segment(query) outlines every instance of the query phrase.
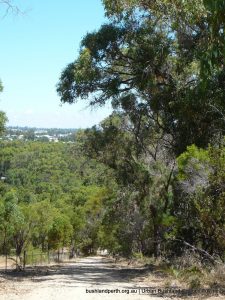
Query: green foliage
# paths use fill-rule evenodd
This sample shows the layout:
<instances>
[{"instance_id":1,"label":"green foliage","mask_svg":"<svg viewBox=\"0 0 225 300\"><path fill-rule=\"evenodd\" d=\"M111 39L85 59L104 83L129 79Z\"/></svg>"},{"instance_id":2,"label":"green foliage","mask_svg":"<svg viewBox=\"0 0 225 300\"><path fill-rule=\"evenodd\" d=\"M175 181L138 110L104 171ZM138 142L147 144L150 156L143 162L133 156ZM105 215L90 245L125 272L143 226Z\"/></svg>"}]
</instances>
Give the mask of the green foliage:
<instances>
[{"instance_id":1,"label":"green foliage","mask_svg":"<svg viewBox=\"0 0 225 300\"><path fill-rule=\"evenodd\" d=\"M13 141L15 142L1 142L0 169L1 175L6 179L0 183L0 218L1 222L0 229L1 235L0 244L2 253L8 252L14 247L18 256L20 256L23 250L30 248L28 247L40 248L44 251L61 247L75 247L76 249L84 247L85 241L89 241L88 247L92 248L94 246L99 224L101 219L102 209L102 201L108 193L104 183L106 167L96 163L94 160L87 160L81 152L81 144L54 143L30 142Z\"/></svg>"},{"instance_id":2,"label":"green foliage","mask_svg":"<svg viewBox=\"0 0 225 300\"><path fill-rule=\"evenodd\" d=\"M0 111L0 135L2 135L5 129L5 125L8 120L4 112Z\"/></svg>"},{"instance_id":3,"label":"green foliage","mask_svg":"<svg viewBox=\"0 0 225 300\"><path fill-rule=\"evenodd\" d=\"M0 111L0 135L2 135L5 129L5 125L8 119L7 120L6 114L2 111ZM1 80L0 81L0 94L3 90L3 86Z\"/></svg>"},{"instance_id":4,"label":"green foliage","mask_svg":"<svg viewBox=\"0 0 225 300\"><path fill-rule=\"evenodd\" d=\"M181 179L186 179L185 177L187 174L187 168L192 169L192 173L189 172L189 176L193 176L193 172L197 172L199 171L201 167L206 167L209 162L209 158L208 151L206 150L197 148L195 145L192 145L187 147L187 151L183 153L177 158L179 174L178 177ZM205 173L206 169L204 169Z\"/></svg>"},{"instance_id":5,"label":"green foliage","mask_svg":"<svg viewBox=\"0 0 225 300\"><path fill-rule=\"evenodd\" d=\"M175 212L179 217L178 236L185 236L187 240L199 245L211 254L216 253L222 258L224 257L224 245L222 236L223 236L225 225L223 221L225 193L224 187L225 177L225 172L224 168L225 162L225 148L223 147L219 148L210 146L208 150L197 149L194 145L188 148L187 152L182 154L178 159L179 171L177 178L176 189L179 194L177 194L177 201L175 205ZM189 219L189 224L184 222Z\"/></svg>"},{"instance_id":6,"label":"green foliage","mask_svg":"<svg viewBox=\"0 0 225 300\"><path fill-rule=\"evenodd\" d=\"M55 217L54 215L52 227L49 231L48 235L48 239L49 247L53 249L59 249L59 248L64 246L68 246L71 239L73 228L68 217L60 212L56 212Z\"/></svg>"},{"instance_id":7,"label":"green foliage","mask_svg":"<svg viewBox=\"0 0 225 300\"><path fill-rule=\"evenodd\" d=\"M109 19L98 31L86 34L82 40L79 56L62 73L57 88L62 102L74 103L79 100L88 100L89 104L101 106L110 101L114 110L112 114L97 126L76 132L75 144L34 142L34 131L26 131L25 142L2 142L0 146L0 175L6 180L0 183L0 243L4 253L15 247L18 256L27 247L43 248L42 250L71 247L72 251L79 248L86 254L94 253L99 248L107 249L113 254L120 254L128 257L135 254L159 256L163 254L169 257L182 255L188 247L210 260L216 255L224 260L225 204L225 157L224 138L225 124L224 85L225 81L224 58L224 1L164 0L148 1L126 0L104 0L105 12ZM191 287L198 287L200 275L197 268L187 269ZM6 120L3 112L0 116L0 133Z\"/></svg>"},{"instance_id":8,"label":"green foliage","mask_svg":"<svg viewBox=\"0 0 225 300\"><path fill-rule=\"evenodd\" d=\"M115 1L103 0L109 22L101 27L97 32L89 33L82 39L79 57L65 69L61 76L57 89L62 101L72 103L80 99L89 99L91 105L103 105L110 100L114 109L113 114L98 126L85 131L84 149L88 156L106 165L111 169L116 182L113 199L106 203L106 209L99 235L101 240L108 235L108 244L112 243L111 249L116 249L127 255L137 251L158 254L161 243L165 238L187 242L211 253L216 253L222 256L224 250L222 235L224 228L223 216L224 198L224 154L223 139L225 126L224 85L225 80L224 63L224 1L193 1L165 0L149 1L121 0ZM180 254L183 250L179 243L174 243L169 252ZM119 224L113 223L114 218Z\"/></svg>"},{"instance_id":9,"label":"green foliage","mask_svg":"<svg viewBox=\"0 0 225 300\"><path fill-rule=\"evenodd\" d=\"M4 91L3 90L3 86L1 80L0 81L0 92Z\"/></svg>"},{"instance_id":10,"label":"green foliage","mask_svg":"<svg viewBox=\"0 0 225 300\"><path fill-rule=\"evenodd\" d=\"M89 99L91 105L103 105L110 100L114 108L135 117L140 116L152 121L152 125L157 130L161 130L171 138L170 146L175 154L178 155L185 151L186 147L192 144L204 148L217 136L224 133L224 117L225 113L224 100L224 71L223 67L224 53L224 28L222 14L222 4L210 7L203 1L174 1L160 0L147 2L143 1L128 0L112 1L104 1L109 23L101 27L97 32L89 33L83 38L79 57L65 69L61 76L57 89L62 101L72 103L80 99ZM137 121L135 125L136 131L140 127ZM217 30L217 34L211 33Z\"/></svg>"}]
</instances>

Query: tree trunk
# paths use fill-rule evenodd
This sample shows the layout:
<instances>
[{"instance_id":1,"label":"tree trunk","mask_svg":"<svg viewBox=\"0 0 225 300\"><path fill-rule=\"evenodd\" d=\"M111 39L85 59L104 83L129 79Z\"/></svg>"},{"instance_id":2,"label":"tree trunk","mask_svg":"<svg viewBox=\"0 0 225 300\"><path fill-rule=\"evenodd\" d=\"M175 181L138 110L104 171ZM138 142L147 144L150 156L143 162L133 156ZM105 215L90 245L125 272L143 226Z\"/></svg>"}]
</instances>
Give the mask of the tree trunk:
<instances>
[{"instance_id":1,"label":"tree trunk","mask_svg":"<svg viewBox=\"0 0 225 300\"><path fill-rule=\"evenodd\" d=\"M153 240L154 238L153 247L153 253L156 259L159 255L160 251L159 234L159 225L157 219L157 210L154 205L150 205L150 209L152 217L153 223Z\"/></svg>"}]
</instances>

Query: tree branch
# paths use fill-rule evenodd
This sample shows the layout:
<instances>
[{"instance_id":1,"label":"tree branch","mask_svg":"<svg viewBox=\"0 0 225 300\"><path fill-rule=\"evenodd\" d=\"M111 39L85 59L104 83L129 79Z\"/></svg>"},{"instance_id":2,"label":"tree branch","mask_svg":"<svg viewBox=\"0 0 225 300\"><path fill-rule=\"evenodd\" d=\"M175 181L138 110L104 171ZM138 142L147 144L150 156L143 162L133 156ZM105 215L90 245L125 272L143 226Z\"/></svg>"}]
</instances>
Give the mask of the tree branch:
<instances>
[{"instance_id":1,"label":"tree branch","mask_svg":"<svg viewBox=\"0 0 225 300\"><path fill-rule=\"evenodd\" d=\"M5 8L5 12L2 18L4 19L9 13L12 13L16 15L20 14L24 14L23 13L19 8L19 7L13 4L11 0L0 0L0 6L4 6Z\"/></svg>"}]
</instances>

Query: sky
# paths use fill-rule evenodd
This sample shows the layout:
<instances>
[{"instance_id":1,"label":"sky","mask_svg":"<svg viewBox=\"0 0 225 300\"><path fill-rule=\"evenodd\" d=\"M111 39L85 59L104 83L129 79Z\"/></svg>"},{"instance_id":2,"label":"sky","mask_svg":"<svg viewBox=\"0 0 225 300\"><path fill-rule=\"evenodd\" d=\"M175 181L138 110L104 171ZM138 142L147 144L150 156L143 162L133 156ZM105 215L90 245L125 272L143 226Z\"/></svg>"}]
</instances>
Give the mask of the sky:
<instances>
[{"instance_id":1,"label":"sky","mask_svg":"<svg viewBox=\"0 0 225 300\"><path fill-rule=\"evenodd\" d=\"M10 12L5 16L5 11L2 4L0 10L0 35L1 39L0 64L0 78L4 87L4 91L0 95L0 110L5 111L8 118L7 126L20 126L58 128L83 128L90 127L98 123L111 113L110 104L104 108L93 109L88 108L88 102L80 102L72 105L66 104L61 105L59 97L56 92L56 85L59 79L62 70L78 56L80 43L83 36L87 33L98 29L105 21L103 5L100 0L14 0L13 3L17 5L23 13L16 15Z\"/></svg>"}]
</instances>

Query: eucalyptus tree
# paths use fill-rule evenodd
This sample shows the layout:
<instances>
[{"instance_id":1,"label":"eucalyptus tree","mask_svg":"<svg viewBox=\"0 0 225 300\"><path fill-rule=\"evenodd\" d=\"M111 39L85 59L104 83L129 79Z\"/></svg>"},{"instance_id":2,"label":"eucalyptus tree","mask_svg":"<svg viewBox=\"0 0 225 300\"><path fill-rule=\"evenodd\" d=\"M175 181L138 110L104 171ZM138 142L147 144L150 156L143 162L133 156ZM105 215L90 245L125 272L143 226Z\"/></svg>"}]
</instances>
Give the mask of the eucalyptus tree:
<instances>
[{"instance_id":1,"label":"eucalyptus tree","mask_svg":"<svg viewBox=\"0 0 225 300\"><path fill-rule=\"evenodd\" d=\"M79 57L65 68L61 76L57 89L62 101L72 103L82 99L87 99L91 105L103 105L110 100L114 108L122 108L125 112L133 98L139 105L131 107L134 111L140 113L137 109L143 107L142 113L153 120L155 128L160 128L171 137L171 147L176 154L182 153L188 145L195 144L201 147L206 147L213 138L223 133L224 129L224 82L223 53L213 53L217 58L212 71L207 74L208 66L212 64L211 53L207 41L212 39L210 32L212 17L209 11L202 1L174 1L161 0L157 1L104 1L109 22L101 27L97 32L89 33L82 39ZM224 31L222 20L219 33ZM204 57L208 52L208 60Z\"/></svg>"},{"instance_id":2,"label":"eucalyptus tree","mask_svg":"<svg viewBox=\"0 0 225 300\"><path fill-rule=\"evenodd\" d=\"M92 106L104 106L109 100L114 110L113 114L99 126L85 132L85 148L88 155L105 164L113 170L118 187L108 212L120 219L122 226L111 227L111 239L118 250L124 238L129 236L128 240L136 235L128 234L132 229L128 225L123 233L124 226L132 223L134 215L123 217L128 221L123 223L122 217L112 208L121 207L121 211L125 211L125 207L134 212L137 207L136 221L139 225L139 232L148 232L144 238L137 235L136 239L145 243L148 236L152 238L155 244L153 251L156 255L160 238L175 234L176 215L173 210L181 195L177 195L173 181L176 176L176 157L185 152L187 147L193 144L207 149L209 142L221 147L225 128L224 85L225 81L224 58L224 0L214 2L205 0L200 1L158 0L154 1L120 0L103 0L108 21L97 31L86 34L82 40L79 56L65 68L61 75L57 88L62 103L74 103L84 99ZM100 232L100 238L110 231L109 220L111 215L107 214ZM119 194L124 196L119 206L115 205L120 198Z\"/></svg>"}]
</instances>

